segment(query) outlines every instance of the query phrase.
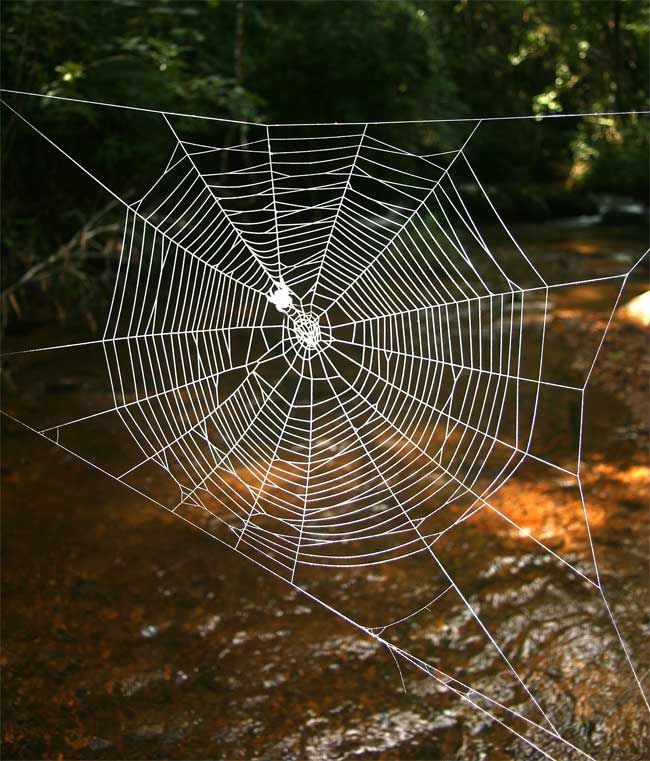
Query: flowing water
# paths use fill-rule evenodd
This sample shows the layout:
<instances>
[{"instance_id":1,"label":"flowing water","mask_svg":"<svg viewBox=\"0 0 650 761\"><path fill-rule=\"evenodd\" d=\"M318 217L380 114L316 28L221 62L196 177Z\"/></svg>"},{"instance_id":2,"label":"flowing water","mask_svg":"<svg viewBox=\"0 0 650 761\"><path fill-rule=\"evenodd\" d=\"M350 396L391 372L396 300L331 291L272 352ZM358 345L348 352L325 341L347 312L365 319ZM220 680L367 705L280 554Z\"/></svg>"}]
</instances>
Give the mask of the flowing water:
<instances>
[{"instance_id":1,"label":"flowing water","mask_svg":"<svg viewBox=\"0 0 650 761\"><path fill-rule=\"evenodd\" d=\"M425 675L403 667L404 684L389 651L285 584L12 421L3 420L3 757L8 758L421 759L535 759L539 755ZM483 515L445 545L445 560L469 599L552 712L563 734L598 759L645 759L649 753L647 715L600 596L516 531ZM582 473L594 546L608 599L641 678L650 668L648 596L648 343L643 331L614 319L591 382L587 400ZM513 699L499 657L477 634L464 606L451 597L400 626L399 643L441 668L446 667L476 687L488 685L507 702ZM395 620L403 609L416 609L427 596L431 565L420 556L394 564L310 577L309 591L355 612L358 621ZM542 538L548 547L579 566L585 558L585 529L581 505L566 478L539 479L533 471L504 486L494 498L520 526ZM521 240L566 281L621 272L648 246L636 232L566 225L518 231ZM549 362L566 379L578 378L588 367L616 296L615 283L604 281L556 292L547 320ZM9 365L2 408L10 413L65 408L72 418L79 395L108 395L99 382L103 368L81 366L63 355L56 357L56 382L49 381L52 358L33 359L24 385ZM575 451L579 430L575 409L568 405L539 417L538 434L556 456ZM52 344L53 326L34 324L21 336L8 337L7 343ZM646 288L640 267L622 295L625 301ZM111 453L118 459L120 441L95 443Z\"/></svg>"}]
</instances>

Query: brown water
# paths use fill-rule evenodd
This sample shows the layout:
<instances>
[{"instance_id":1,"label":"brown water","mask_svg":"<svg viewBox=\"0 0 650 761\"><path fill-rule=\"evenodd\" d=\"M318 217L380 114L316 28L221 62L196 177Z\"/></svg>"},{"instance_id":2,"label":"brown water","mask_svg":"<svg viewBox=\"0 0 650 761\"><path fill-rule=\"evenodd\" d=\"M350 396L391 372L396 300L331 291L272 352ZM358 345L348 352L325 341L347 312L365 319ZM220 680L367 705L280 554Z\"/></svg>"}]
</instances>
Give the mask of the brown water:
<instances>
[{"instance_id":1,"label":"brown water","mask_svg":"<svg viewBox=\"0 0 650 761\"><path fill-rule=\"evenodd\" d=\"M4 758L445 759L521 759L540 755L419 671L402 666L407 692L389 652L290 587L15 423L3 421L3 754ZM446 564L528 682L535 687L565 736L598 759L642 759L648 757L648 716L600 596L522 535L483 513L443 549ZM588 392L583 477L592 533L604 589L640 677L650 669L648 594L648 344L642 331L614 321ZM516 702L498 656L479 636L464 606L449 596L431 611L396 628L390 635L401 646L479 688L488 687L507 701ZM355 612L359 622L391 621L422 604L430 589L431 564L418 557L387 566L310 577L309 592ZM504 487L493 501L562 556L580 567L588 548L581 504L566 479L541 480L532 469ZM570 381L584 371L609 314L615 287L607 283L556 291L548 325L551 364ZM618 272L647 245L632 234L575 228L548 228L540 244L538 230L523 231L546 264L569 280ZM101 368L82 367L61 355L56 357L58 383L48 381L51 359L42 356L5 386L3 409L18 416L64 406L73 418L79 395L102 395ZM575 415L569 407L540 418L538 433L553 453L574 451L576 434ZM44 345L56 342L52 325L34 325L11 344ZM646 286L636 277L624 293L627 300ZM119 442L99 442L103 446L119 458ZM570 758L565 749L546 747L560 758Z\"/></svg>"}]
</instances>

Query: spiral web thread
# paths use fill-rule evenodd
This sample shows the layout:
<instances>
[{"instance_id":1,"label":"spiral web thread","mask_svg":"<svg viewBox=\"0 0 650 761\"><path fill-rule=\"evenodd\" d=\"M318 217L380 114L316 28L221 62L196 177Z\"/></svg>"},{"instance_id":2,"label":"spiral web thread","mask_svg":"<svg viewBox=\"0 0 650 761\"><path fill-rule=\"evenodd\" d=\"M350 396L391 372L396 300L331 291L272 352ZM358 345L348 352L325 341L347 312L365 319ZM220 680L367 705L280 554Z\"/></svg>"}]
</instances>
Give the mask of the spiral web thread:
<instances>
[{"instance_id":1,"label":"spiral web thread","mask_svg":"<svg viewBox=\"0 0 650 761\"><path fill-rule=\"evenodd\" d=\"M490 511L523 535L528 532L491 499L513 474L528 464L570 481L580 492L590 556L586 562L565 558L531 534L528 539L596 593L605 607L644 702L642 684L603 592L580 481L584 396L604 335L581 385L569 386L549 379L545 364L545 322L554 288L611 279L621 294L634 267L614 276L559 284L547 282L507 229L468 158L467 149L486 120L467 120L463 139L455 150L418 156L378 137L378 124L250 126L250 139L229 148L183 139L181 116L159 112L176 142L165 171L140 200L126 204L119 272L101 340L39 349L53 351L96 343L103 350L114 403L107 409L36 430L66 450L66 434L76 426L106 416L118 419L134 440L137 456L121 473L95 467L245 555L385 646L396 660L412 665L548 757L589 756L561 732L438 554L436 544L481 511ZM431 611L454 594L498 654L519 698L510 705L425 661L391 639L393 627ZM420 553L431 563L434 593L424 606L380 627L366 625L300 586L317 573L397 562ZM535 451L535 422L548 392L573 396L580 411L580 442L573 464ZM508 257L496 256L469 208L479 202ZM145 474L171 481L177 495L170 504L147 493ZM88 174L88 170L26 122ZM223 161L226 153L234 155L234 170Z\"/></svg>"}]
</instances>

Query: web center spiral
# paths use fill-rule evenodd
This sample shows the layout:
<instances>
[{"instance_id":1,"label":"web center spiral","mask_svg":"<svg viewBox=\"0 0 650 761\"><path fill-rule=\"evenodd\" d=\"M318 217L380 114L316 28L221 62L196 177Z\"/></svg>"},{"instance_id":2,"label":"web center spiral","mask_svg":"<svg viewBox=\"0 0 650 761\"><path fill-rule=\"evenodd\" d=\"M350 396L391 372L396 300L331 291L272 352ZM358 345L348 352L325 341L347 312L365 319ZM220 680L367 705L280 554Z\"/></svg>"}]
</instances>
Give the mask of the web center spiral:
<instances>
[{"instance_id":1,"label":"web center spiral","mask_svg":"<svg viewBox=\"0 0 650 761\"><path fill-rule=\"evenodd\" d=\"M299 310L294 310L294 313L290 315L293 330L300 343L307 348L313 349L318 345L321 339L321 330L318 320L312 315Z\"/></svg>"}]
</instances>

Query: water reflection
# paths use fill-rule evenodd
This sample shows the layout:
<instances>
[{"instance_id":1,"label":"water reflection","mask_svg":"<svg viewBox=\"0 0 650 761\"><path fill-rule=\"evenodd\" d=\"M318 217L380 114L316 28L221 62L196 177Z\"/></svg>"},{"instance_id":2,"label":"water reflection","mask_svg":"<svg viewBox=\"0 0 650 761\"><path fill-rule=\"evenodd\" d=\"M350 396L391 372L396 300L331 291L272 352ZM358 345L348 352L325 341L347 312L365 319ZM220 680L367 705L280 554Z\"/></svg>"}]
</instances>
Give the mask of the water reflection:
<instances>
[{"instance_id":1,"label":"water reflection","mask_svg":"<svg viewBox=\"0 0 650 761\"><path fill-rule=\"evenodd\" d=\"M3 728L7 758L138 758L345 759L498 759L535 757L503 727L460 702L440 683L401 663L406 693L391 654L375 640L362 637L322 609L243 560L98 476L69 456L10 423L5 427L3 548L5 560L3 656L5 714ZM437 545L443 561L551 713L565 735L597 758L644 759L648 747L647 718L597 589L583 505L575 477L557 468L551 478L532 467L524 468L490 499L495 510L482 509ZM631 326L614 324L587 398L586 432L581 473L591 534L604 587L639 673L648 668L647 494L649 489L646 336ZM458 598L433 588L432 565L415 556L398 564L314 574L306 580L310 592L354 613L366 626L387 625L382 636L491 696L527 711L525 698ZM570 383L585 373L612 301L612 288L606 285L556 290L547 326L553 376ZM575 411L567 404L539 417L540 451L569 472L575 444ZM87 371L71 364L58 386L18 387L6 404L70 404L70 390L100 395ZM548 257L570 249L597 260L598 272L616 268L624 243L603 238L576 244L549 242ZM462 506L451 506L451 517L460 514ZM552 749L563 759L567 749Z\"/></svg>"}]
</instances>

